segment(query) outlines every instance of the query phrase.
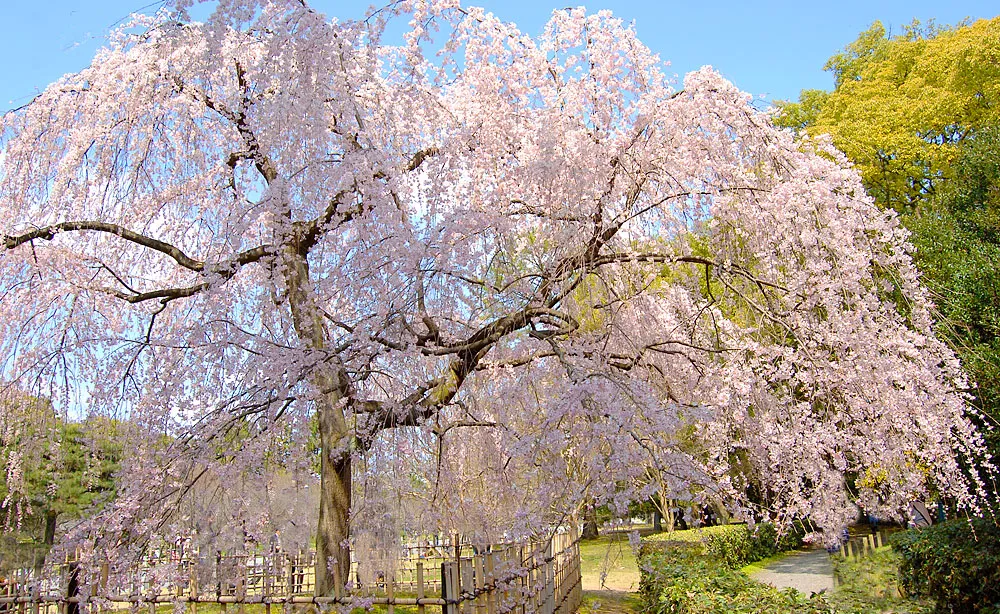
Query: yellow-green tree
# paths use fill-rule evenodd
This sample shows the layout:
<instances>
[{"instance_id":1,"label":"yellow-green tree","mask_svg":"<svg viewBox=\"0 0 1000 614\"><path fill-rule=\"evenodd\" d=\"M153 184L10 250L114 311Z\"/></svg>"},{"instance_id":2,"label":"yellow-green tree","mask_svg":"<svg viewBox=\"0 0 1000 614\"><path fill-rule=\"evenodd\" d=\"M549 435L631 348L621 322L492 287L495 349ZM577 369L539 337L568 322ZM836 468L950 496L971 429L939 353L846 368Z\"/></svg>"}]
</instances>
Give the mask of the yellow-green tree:
<instances>
[{"instance_id":1,"label":"yellow-green tree","mask_svg":"<svg viewBox=\"0 0 1000 614\"><path fill-rule=\"evenodd\" d=\"M859 167L869 191L880 204L902 211L913 209L950 174L958 146L973 130L1000 121L1000 17L947 27L915 22L895 36L889 36L881 22L876 22L823 67L835 75L834 91L804 90L798 102L779 102L778 123L814 134L830 134L838 147Z\"/></svg>"}]
</instances>

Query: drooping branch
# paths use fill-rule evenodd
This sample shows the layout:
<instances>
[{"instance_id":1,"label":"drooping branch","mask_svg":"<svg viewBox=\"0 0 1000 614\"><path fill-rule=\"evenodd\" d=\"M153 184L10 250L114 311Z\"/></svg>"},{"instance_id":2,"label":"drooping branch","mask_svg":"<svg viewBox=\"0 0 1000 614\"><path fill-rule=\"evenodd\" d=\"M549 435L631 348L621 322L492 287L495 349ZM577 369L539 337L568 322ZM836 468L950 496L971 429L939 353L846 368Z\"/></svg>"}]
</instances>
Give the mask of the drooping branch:
<instances>
[{"instance_id":1,"label":"drooping branch","mask_svg":"<svg viewBox=\"0 0 1000 614\"><path fill-rule=\"evenodd\" d=\"M734 273L754 283L784 292L788 292L788 288L759 277L744 268L731 264L725 267L720 263L712 259L696 256L678 256L648 252L643 253L613 253L600 256L594 259L592 264L596 267L611 264L631 262L640 263L644 262L651 263L683 263L698 264Z\"/></svg>"},{"instance_id":2,"label":"drooping branch","mask_svg":"<svg viewBox=\"0 0 1000 614\"><path fill-rule=\"evenodd\" d=\"M82 220L63 222L43 227L18 235L8 235L4 237L4 249L11 250L37 239L52 241L60 232L84 231L101 232L117 236L125 240L167 255L177 262L182 267L195 272L208 272L223 273L258 261L271 251L271 246L262 245L240 252L233 257L219 262L209 267L205 261L191 257L172 244L130 230L120 225L107 222Z\"/></svg>"},{"instance_id":3,"label":"drooping branch","mask_svg":"<svg viewBox=\"0 0 1000 614\"><path fill-rule=\"evenodd\" d=\"M205 262L190 257L174 245L137 233L117 224L98 221L67 221L43 227L18 235L4 236L4 247L8 250L12 250L21 245L37 239L52 241L60 232L77 231L92 231L108 233L118 236L126 240L165 254L175 260L179 265L192 271L201 272L205 267Z\"/></svg>"},{"instance_id":4,"label":"drooping branch","mask_svg":"<svg viewBox=\"0 0 1000 614\"><path fill-rule=\"evenodd\" d=\"M37 239L50 241L63 232L101 232L113 235L135 244L167 255L180 266L188 270L218 277L223 281L231 279L242 266L257 262L273 250L269 245L262 245L240 252L228 259L209 265L203 260L193 258L172 244L130 230L120 225L98 221L67 221L43 227L18 235L4 236L4 250L11 250ZM102 264L102 268L108 271L128 292L113 288L101 287L96 290L133 304L159 299L163 305L173 300L192 296L208 288L212 282L206 281L186 286L162 288L146 291L137 291L107 265Z\"/></svg>"}]
</instances>

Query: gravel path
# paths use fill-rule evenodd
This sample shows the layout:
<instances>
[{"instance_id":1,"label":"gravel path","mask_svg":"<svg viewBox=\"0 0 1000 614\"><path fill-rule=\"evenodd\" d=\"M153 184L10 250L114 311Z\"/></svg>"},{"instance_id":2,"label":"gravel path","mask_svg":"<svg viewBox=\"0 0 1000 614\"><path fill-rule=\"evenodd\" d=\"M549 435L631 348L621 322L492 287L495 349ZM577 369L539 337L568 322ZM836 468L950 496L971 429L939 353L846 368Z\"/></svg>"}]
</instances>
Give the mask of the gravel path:
<instances>
[{"instance_id":1,"label":"gravel path","mask_svg":"<svg viewBox=\"0 0 1000 614\"><path fill-rule=\"evenodd\" d=\"M762 571L753 574L753 579L780 588L791 587L807 595L825 590L832 591L834 587L833 568L829 556L824 549L813 550L796 552L770 565Z\"/></svg>"}]
</instances>

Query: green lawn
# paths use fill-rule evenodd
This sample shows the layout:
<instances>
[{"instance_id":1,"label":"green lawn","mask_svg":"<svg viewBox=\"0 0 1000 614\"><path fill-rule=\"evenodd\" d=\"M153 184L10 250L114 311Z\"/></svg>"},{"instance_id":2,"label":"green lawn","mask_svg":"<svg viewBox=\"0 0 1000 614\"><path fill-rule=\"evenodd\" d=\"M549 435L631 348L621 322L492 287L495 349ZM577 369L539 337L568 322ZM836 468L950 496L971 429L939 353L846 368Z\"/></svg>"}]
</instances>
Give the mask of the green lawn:
<instances>
[{"instance_id":1,"label":"green lawn","mask_svg":"<svg viewBox=\"0 0 1000 614\"><path fill-rule=\"evenodd\" d=\"M582 604L578 614L632 614L638 611L640 604L636 595L632 593L605 590L603 591L584 591Z\"/></svg>"},{"instance_id":2,"label":"green lawn","mask_svg":"<svg viewBox=\"0 0 1000 614\"><path fill-rule=\"evenodd\" d=\"M617 532L592 540L585 540L580 542L582 584L584 592L580 614L631 614L638 611L639 603L635 593L638 589L639 581L639 573L635 555L628 541L627 533Z\"/></svg>"},{"instance_id":3,"label":"green lawn","mask_svg":"<svg viewBox=\"0 0 1000 614\"><path fill-rule=\"evenodd\" d=\"M638 590L639 574L635 556L625 534L615 534L592 540L581 541L580 547L583 589L587 591L610 590L614 591L631 592Z\"/></svg>"}]
</instances>

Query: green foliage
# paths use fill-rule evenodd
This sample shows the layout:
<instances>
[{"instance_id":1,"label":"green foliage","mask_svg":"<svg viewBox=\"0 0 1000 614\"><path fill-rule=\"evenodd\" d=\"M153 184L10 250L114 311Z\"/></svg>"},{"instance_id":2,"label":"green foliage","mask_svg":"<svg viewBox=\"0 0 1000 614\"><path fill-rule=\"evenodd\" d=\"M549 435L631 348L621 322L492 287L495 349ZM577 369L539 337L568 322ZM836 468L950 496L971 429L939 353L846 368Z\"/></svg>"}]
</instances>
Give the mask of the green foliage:
<instances>
[{"instance_id":1,"label":"green foliage","mask_svg":"<svg viewBox=\"0 0 1000 614\"><path fill-rule=\"evenodd\" d=\"M645 614L710 614L763 612L790 613L829 612L822 597L808 598L791 589L781 590L751 580L748 576L708 553L702 544L687 542L659 542L644 547L641 566L640 596Z\"/></svg>"},{"instance_id":2,"label":"green foliage","mask_svg":"<svg viewBox=\"0 0 1000 614\"><path fill-rule=\"evenodd\" d=\"M1000 613L1000 527L995 516L969 520L958 519L924 528L895 534L890 539L891 546L901 554L900 576L903 585L908 592L936 599L936 612L973 612Z\"/></svg>"},{"instance_id":3,"label":"green foliage","mask_svg":"<svg viewBox=\"0 0 1000 614\"><path fill-rule=\"evenodd\" d=\"M834 558L834 569L840 585L830 599L839 611L856 612L885 612L919 614L931 612L933 608L929 600L904 597L901 590L900 567L904 559L890 547L883 547L874 551L871 555L858 559L848 559L838 556Z\"/></svg>"},{"instance_id":4,"label":"green foliage","mask_svg":"<svg viewBox=\"0 0 1000 614\"><path fill-rule=\"evenodd\" d=\"M824 66L824 70L832 72L835 79L835 87L840 87L847 82L858 81L862 80L866 68L873 63L884 59L885 55L884 51L888 45L886 38L886 31L881 21L876 21L853 42L849 44L840 52L831 57Z\"/></svg>"},{"instance_id":5,"label":"green foliage","mask_svg":"<svg viewBox=\"0 0 1000 614\"><path fill-rule=\"evenodd\" d=\"M909 216L903 220L913 233L911 240L916 248L916 259L925 283L934 293L936 303L942 317L938 333L955 347L967 372L975 383L976 404L995 421L1000 415L1000 265L1000 127L989 127L978 132L963 144L954 168L954 178L935 194L922 214ZM1000 450L1000 435L995 431L986 431L994 455Z\"/></svg>"},{"instance_id":6,"label":"green foliage","mask_svg":"<svg viewBox=\"0 0 1000 614\"><path fill-rule=\"evenodd\" d=\"M751 529L745 525L730 525L731 530L714 533L706 541L706 546L709 553L723 562L732 569L737 569L752 563L801 546L805 532L800 525L780 534L772 523L759 523Z\"/></svg>"},{"instance_id":7,"label":"green foliage","mask_svg":"<svg viewBox=\"0 0 1000 614\"><path fill-rule=\"evenodd\" d=\"M775 101L780 113L776 118L777 123L785 127L789 127L801 132L816 124L823 109L831 93L823 90L807 89L800 92L799 102Z\"/></svg>"},{"instance_id":8,"label":"green foliage","mask_svg":"<svg viewBox=\"0 0 1000 614\"><path fill-rule=\"evenodd\" d=\"M19 421L15 439L0 441L0 466L7 467L13 454L21 457L16 463L21 479L17 485L8 482L12 474L0 471L0 521L5 527L0 544L0 557L5 565L23 565L44 555L53 543L59 519L79 518L112 498L116 490L115 477L123 452L118 422L96 418L83 422L71 422L60 418L46 401L23 396L18 401L19 407L7 407L7 419Z\"/></svg>"},{"instance_id":9,"label":"green foliage","mask_svg":"<svg viewBox=\"0 0 1000 614\"><path fill-rule=\"evenodd\" d=\"M877 21L824 66L834 74L836 86L833 92L803 91L798 102L779 102L776 123L815 134L831 134L835 143L858 167L869 191L881 205L903 211L912 209L951 175L951 164L960 143L974 130L1000 121L1000 18L950 27L915 22L900 34L889 38L884 27Z\"/></svg>"},{"instance_id":10,"label":"green foliage","mask_svg":"<svg viewBox=\"0 0 1000 614\"><path fill-rule=\"evenodd\" d=\"M751 532L745 525L731 525L677 532L645 539L641 553L640 597L645 614L761 613L766 612L779 614L833 612L823 595L806 597L792 589L781 590L752 580L733 563L758 555L771 556L779 543L788 546L797 540L780 540L772 525L759 523L757 531Z\"/></svg>"},{"instance_id":11,"label":"green foliage","mask_svg":"<svg viewBox=\"0 0 1000 614\"><path fill-rule=\"evenodd\" d=\"M644 539L640 555L640 598L644 614L684 614L767 613L771 614L840 613L874 614L884 612L900 614L924 614L930 611L928 602L898 596L894 589L898 584L898 557L887 548L880 549L874 556L860 561L841 561L837 563L841 585L833 594L821 593L808 597L790 589L781 590L752 580L746 573L715 553L721 543L742 543L755 537L763 541L776 536L773 527L748 538L746 528L738 524L653 536Z\"/></svg>"},{"instance_id":12,"label":"green foliage","mask_svg":"<svg viewBox=\"0 0 1000 614\"><path fill-rule=\"evenodd\" d=\"M702 527L686 530L654 534L644 538L643 543L655 544L658 542L669 542L692 543L703 544L713 536L731 532L738 529L743 525L717 525L709 527Z\"/></svg>"},{"instance_id":13,"label":"green foliage","mask_svg":"<svg viewBox=\"0 0 1000 614\"><path fill-rule=\"evenodd\" d=\"M27 492L33 505L40 510L60 515L79 516L83 510L112 493L115 487L113 476L121 451L108 439L92 440L90 425L71 422L61 422L57 425L55 435L42 452L40 462L31 464L26 474Z\"/></svg>"}]
</instances>

